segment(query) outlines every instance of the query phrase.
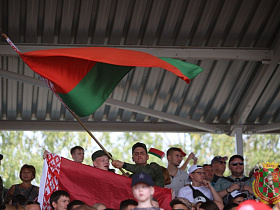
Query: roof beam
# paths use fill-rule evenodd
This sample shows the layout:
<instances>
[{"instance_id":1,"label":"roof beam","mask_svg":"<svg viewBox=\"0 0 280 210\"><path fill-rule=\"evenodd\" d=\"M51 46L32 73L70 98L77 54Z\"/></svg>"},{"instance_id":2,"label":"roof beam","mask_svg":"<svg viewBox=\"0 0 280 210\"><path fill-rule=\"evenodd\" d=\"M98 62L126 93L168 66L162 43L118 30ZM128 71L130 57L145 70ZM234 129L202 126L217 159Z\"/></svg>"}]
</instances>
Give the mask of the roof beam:
<instances>
[{"instance_id":1,"label":"roof beam","mask_svg":"<svg viewBox=\"0 0 280 210\"><path fill-rule=\"evenodd\" d=\"M118 107L127 110L135 112L154 117L171 122L190 127L200 130L214 133L217 132L223 132L214 125L211 125L203 123L193 120L180 117L170 114L159 111L154 110L127 103L122 101L115 100L110 98L108 98L105 102L105 104ZM13 79L31 84L36 85L47 88L43 81L38 79L22 75L4 70L0 69L0 76L8 78Z\"/></svg>"},{"instance_id":2,"label":"roof beam","mask_svg":"<svg viewBox=\"0 0 280 210\"><path fill-rule=\"evenodd\" d=\"M185 126L172 123L135 123L137 122L129 123L120 123L98 122L87 122L83 121L83 124L91 131L96 131L101 132L99 131L116 132L128 132L132 131L145 132L202 132L204 131ZM16 121L0 121L0 130L5 131L12 130L30 131L28 130L37 131L44 131L48 130L55 131L84 131L83 126L79 126L77 121L68 122L70 121Z\"/></svg>"},{"instance_id":3,"label":"roof beam","mask_svg":"<svg viewBox=\"0 0 280 210\"><path fill-rule=\"evenodd\" d=\"M117 46L105 46L107 47L112 47L122 49L126 49L139 51L148 53L153 55L157 57L168 57L180 59L209 60L233 60L256 61L260 61L264 63L269 64L272 59L274 59L273 52L272 50L266 49L242 48L204 48L198 47L194 48L188 47L151 47L129 46L131 47L123 46ZM52 49L65 48L88 47L104 47L104 46L82 45L29 45L17 44L17 47L23 52L28 52L32 51ZM5 44L0 44L0 56L19 56L9 45Z\"/></svg>"},{"instance_id":4,"label":"roof beam","mask_svg":"<svg viewBox=\"0 0 280 210\"><path fill-rule=\"evenodd\" d=\"M269 79L273 73L278 64L280 60L280 32L278 36L278 41L274 46L273 51L274 49L274 54L272 60L270 61L270 65L263 65L260 70L259 73L251 86L243 100L241 105L239 105L239 107L233 118L233 125L231 129L232 131L235 126L236 126L245 124L248 117L259 97L266 86ZM269 128L272 128L273 127L268 125ZM262 130L268 129L268 128L266 128ZM261 132L260 130L256 132Z\"/></svg>"},{"instance_id":5,"label":"roof beam","mask_svg":"<svg viewBox=\"0 0 280 210\"><path fill-rule=\"evenodd\" d=\"M137 106L138 105L129 104L125 102L116 100L109 98L105 101L105 104L118 107L127 110L131 111L150 116L178 124L187 126L206 131L214 133L218 132L219 130L215 125L211 125L203 123L193 120L180 117L170 114L159 111L154 110L143 107Z\"/></svg>"}]
</instances>

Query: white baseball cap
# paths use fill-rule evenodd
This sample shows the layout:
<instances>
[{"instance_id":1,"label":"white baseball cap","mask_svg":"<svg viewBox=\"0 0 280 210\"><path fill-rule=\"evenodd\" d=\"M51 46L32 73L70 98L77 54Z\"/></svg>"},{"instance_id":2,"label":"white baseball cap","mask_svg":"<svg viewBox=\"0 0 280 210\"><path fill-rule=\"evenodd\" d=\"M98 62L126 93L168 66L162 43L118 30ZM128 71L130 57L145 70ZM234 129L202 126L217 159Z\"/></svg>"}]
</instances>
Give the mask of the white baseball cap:
<instances>
[{"instance_id":1,"label":"white baseball cap","mask_svg":"<svg viewBox=\"0 0 280 210\"><path fill-rule=\"evenodd\" d=\"M188 169L188 173L190 174L197 170L198 169L203 169L203 167L198 165L194 165L192 166ZM190 175L187 180L187 182L191 182L191 180Z\"/></svg>"}]
</instances>

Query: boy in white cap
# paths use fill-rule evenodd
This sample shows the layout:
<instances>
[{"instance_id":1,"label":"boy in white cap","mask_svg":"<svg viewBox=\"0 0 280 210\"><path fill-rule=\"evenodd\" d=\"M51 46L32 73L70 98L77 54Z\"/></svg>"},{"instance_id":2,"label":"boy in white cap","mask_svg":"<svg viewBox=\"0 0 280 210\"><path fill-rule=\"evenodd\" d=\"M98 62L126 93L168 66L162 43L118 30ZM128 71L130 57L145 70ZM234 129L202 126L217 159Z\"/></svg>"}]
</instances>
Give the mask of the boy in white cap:
<instances>
[{"instance_id":1,"label":"boy in white cap","mask_svg":"<svg viewBox=\"0 0 280 210\"><path fill-rule=\"evenodd\" d=\"M229 194L228 199L228 203L234 203L239 204L243 202L247 196L246 194L241 192L237 190L235 190Z\"/></svg>"},{"instance_id":2,"label":"boy in white cap","mask_svg":"<svg viewBox=\"0 0 280 210\"><path fill-rule=\"evenodd\" d=\"M152 179L148 174L144 172L140 172L133 175L132 180L132 185L131 183L132 189L132 191L134 196L138 202L138 206L133 210L141 209L154 210L160 210L160 208L158 207L153 207L151 202L153 195L155 191L154 188L154 184Z\"/></svg>"},{"instance_id":3,"label":"boy in white cap","mask_svg":"<svg viewBox=\"0 0 280 210\"><path fill-rule=\"evenodd\" d=\"M223 203L222 199L221 198L212 186L210 182L206 180L205 179L205 175L203 169L203 167L198 165L194 165L189 168L188 172L189 174L189 178L192 183L190 186L183 187L179 192L178 197L182 197L188 199L191 203L195 203L194 199L199 196L205 198L206 201L211 200L217 201L218 202Z\"/></svg>"}]
</instances>

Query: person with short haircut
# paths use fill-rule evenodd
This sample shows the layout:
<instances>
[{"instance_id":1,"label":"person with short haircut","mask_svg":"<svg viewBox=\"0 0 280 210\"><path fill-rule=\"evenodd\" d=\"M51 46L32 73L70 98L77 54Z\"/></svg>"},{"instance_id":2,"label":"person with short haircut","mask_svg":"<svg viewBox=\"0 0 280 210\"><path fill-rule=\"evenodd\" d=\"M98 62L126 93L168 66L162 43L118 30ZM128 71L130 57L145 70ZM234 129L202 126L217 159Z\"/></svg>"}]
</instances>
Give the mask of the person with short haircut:
<instances>
[{"instance_id":1,"label":"person with short haircut","mask_svg":"<svg viewBox=\"0 0 280 210\"><path fill-rule=\"evenodd\" d=\"M228 159L228 157L226 156L215 156L211 161L211 163L214 175L212 182L212 185L215 186L215 184L218 180L219 178L223 177L224 171L225 173L226 166L226 162Z\"/></svg>"},{"instance_id":2,"label":"person with short haircut","mask_svg":"<svg viewBox=\"0 0 280 210\"><path fill-rule=\"evenodd\" d=\"M235 190L229 194L228 199L228 203L234 203L239 204L243 202L247 196L246 194L238 191L239 190Z\"/></svg>"},{"instance_id":3,"label":"person with short haircut","mask_svg":"<svg viewBox=\"0 0 280 210\"><path fill-rule=\"evenodd\" d=\"M173 199L170 203L170 207L174 210L178 209L179 210L195 210L195 209L190 202L191 201L186 200L188 199L182 198L177 198Z\"/></svg>"},{"instance_id":4,"label":"person with short haircut","mask_svg":"<svg viewBox=\"0 0 280 210\"><path fill-rule=\"evenodd\" d=\"M102 203L97 203L93 205L92 208L96 210L105 210L106 209L106 205Z\"/></svg>"},{"instance_id":5,"label":"person with short haircut","mask_svg":"<svg viewBox=\"0 0 280 210\"><path fill-rule=\"evenodd\" d=\"M152 162L151 164L148 164L147 161L149 159L149 155L147 153L147 149L145 144L139 142L135 144L134 144L132 148L132 159L135 163L136 164L131 164L119 161L120 160L113 160L112 165L116 168L122 168L135 174L135 173L144 172L148 174L153 180L155 185L160 187L164 187L164 178L161 166L156 163Z\"/></svg>"},{"instance_id":6,"label":"person with short haircut","mask_svg":"<svg viewBox=\"0 0 280 210\"><path fill-rule=\"evenodd\" d=\"M82 163L84 160L84 148L83 148L80 146L75 146L71 148L70 152L73 160L76 162Z\"/></svg>"},{"instance_id":7,"label":"person with short haircut","mask_svg":"<svg viewBox=\"0 0 280 210\"><path fill-rule=\"evenodd\" d=\"M215 188L219 195L224 199L224 203L227 203L227 201L229 194L235 190L246 193L248 198L253 198L253 194L252 183L254 179L244 176L244 158L240 155L233 155L229 160L229 170L231 171L231 175L227 177L223 177L219 179L215 185Z\"/></svg>"},{"instance_id":8,"label":"person with short haircut","mask_svg":"<svg viewBox=\"0 0 280 210\"><path fill-rule=\"evenodd\" d=\"M135 210L141 210L145 209L150 210L160 210L160 208L158 207L153 207L151 202L153 195L155 191L154 188L154 184L152 179L148 174L144 172L140 172L133 175L132 180L131 187L132 185L132 192L134 196L138 202L138 204Z\"/></svg>"},{"instance_id":9,"label":"person with short haircut","mask_svg":"<svg viewBox=\"0 0 280 210\"><path fill-rule=\"evenodd\" d=\"M138 202L132 199L125 199L127 200L123 200L120 204L119 210L131 210L135 208L138 204Z\"/></svg>"},{"instance_id":10,"label":"person with short haircut","mask_svg":"<svg viewBox=\"0 0 280 210\"><path fill-rule=\"evenodd\" d=\"M67 210L67 206L70 202L70 197L68 193L66 191L62 190L57 190L52 193L50 197L50 204L53 210Z\"/></svg>"},{"instance_id":11,"label":"person with short haircut","mask_svg":"<svg viewBox=\"0 0 280 210\"><path fill-rule=\"evenodd\" d=\"M93 153L91 159L92 157L93 165L96 169L97 168L107 171L111 171L114 172L114 169L109 169L109 166L110 164L108 155L102 150L98 150ZM112 156L110 152L109 154Z\"/></svg>"},{"instance_id":12,"label":"person with short haircut","mask_svg":"<svg viewBox=\"0 0 280 210\"><path fill-rule=\"evenodd\" d=\"M210 182L214 181L213 180L214 176L212 165L208 164L204 164L203 167L203 168L205 175L205 179L209 181Z\"/></svg>"},{"instance_id":13,"label":"person with short haircut","mask_svg":"<svg viewBox=\"0 0 280 210\"><path fill-rule=\"evenodd\" d=\"M80 206L85 204L83 201L79 200L74 200L70 202L67 206L67 210L71 210L76 208Z\"/></svg>"},{"instance_id":14,"label":"person with short haircut","mask_svg":"<svg viewBox=\"0 0 280 210\"><path fill-rule=\"evenodd\" d=\"M203 197L207 200L206 201L210 200L214 200L222 203L223 202L221 198L214 189L209 181L205 180L205 176L204 174L203 167L198 165L194 165L189 168L188 173L189 171L189 176L188 181L190 181L193 183L189 186L183 187L179 192L178 197L182 197L187 199L192 203L194 203L194 199L199 196Z\"/></svg>"},{"instance_id":15,"label":"person with short haircut","mask_svg":"<svg viewBox=\"0 0 280 210\"><path fill-rule=\"evenodd\" d=\"M206 202L201 204L197 209L200 210L220 210L218 206L214 201L209 200L207 201Z\"/></svg>"},{"instance_id":16,"label":"person with short haircut","mask_svg":"<svg viewBox=\"0 0 280 210\"><path fill-rule=\"evenodd\" d=\"M20 194L24 195L27 201L31 201L35 200L38 196L39 191L39 187L36 186L31 184L31 181L35 178L36 172L35 168L33 165L29 165L25 164L21 167L20 171L19 176L22 181L22 183L14 185L11 186L7 193L4 203L7 204L11 201L12 197L18 194Z\"/></svg>"},{"instance_id":17,"label":"person with short haircut","mask_svg":"<svg viewBox=\"0 0 280 210\"><path fill-rule=\"evenodd\" d=\"M36 201L28 201L25 206L25 210L40 210L40 203Z\"/></svg>"},{"instance_id":18,"label":"person with short haircut","mask_svg":"<svg viewBox=\"0 0 280 210\"><path fill-rule=\"evenodd\" d=\"M168 165L167 169L170 175L171 180L171 184L165 186L165 187L173 189L175 194L175 197L178 197L179 190L183 187L187 185L191 184L191 183L187 181L189 176L189 174L185 171L181 170L178 168L182 161L183 160L182 151L180 148L173 147L168 149L167 154Z\"/></svg>"}]
</instances>

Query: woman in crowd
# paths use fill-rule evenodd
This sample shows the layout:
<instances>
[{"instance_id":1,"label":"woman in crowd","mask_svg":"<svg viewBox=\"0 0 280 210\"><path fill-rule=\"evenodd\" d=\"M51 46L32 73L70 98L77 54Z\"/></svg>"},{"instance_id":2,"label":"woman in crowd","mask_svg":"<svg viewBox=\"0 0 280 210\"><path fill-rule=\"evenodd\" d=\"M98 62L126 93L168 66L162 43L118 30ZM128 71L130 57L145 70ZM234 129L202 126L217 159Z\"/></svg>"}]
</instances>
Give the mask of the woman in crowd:
<instances>
[{"instance_id":1,"label":"woman in crowd","mask_svg":"<svg viewBox=\"0 0 280 210\"><path fill-rule=\"evenodd\" d=\"M7 204L11 204L13 196L18 195L16 194L21 194L25 196L27 201L32 201L36 198L38 197L39 189L38 187L31 184L31 182L35 177L36 171L34 166L25 164L21 168L19 176L22 181L22 183L14 185L12 185L7 193L4 203Z\"/></svg>"}]
</instances>

